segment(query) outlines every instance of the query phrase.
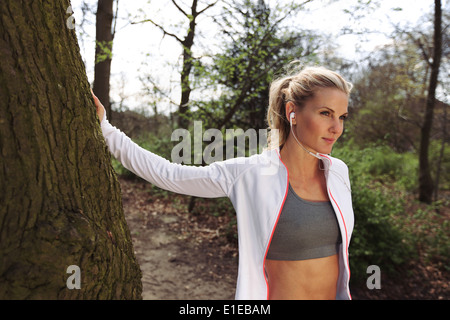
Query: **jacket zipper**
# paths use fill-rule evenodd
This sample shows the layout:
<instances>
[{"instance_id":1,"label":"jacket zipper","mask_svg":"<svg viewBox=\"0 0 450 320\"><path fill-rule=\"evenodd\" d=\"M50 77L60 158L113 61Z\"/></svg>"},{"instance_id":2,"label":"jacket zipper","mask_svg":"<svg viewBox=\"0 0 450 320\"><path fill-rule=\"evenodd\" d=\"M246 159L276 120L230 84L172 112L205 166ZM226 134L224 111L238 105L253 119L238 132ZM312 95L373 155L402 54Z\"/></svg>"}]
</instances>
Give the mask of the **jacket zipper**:
<instances>
[{"instance_id":1,"label":"jacket zipper","mask_svg":"<svg viewBox=\"0 0 450 320\"><path fill-rule=\"evenodd\" d=\"M348 233L347 228L343 214L337 202L333 196L330 188L328 188L328 192L339 211L342 221L344 225L345 235L345 241L346 239L345 248L346 258L347 262L348 280L349 282L350 276L350 269L349 258L348 249L349 245L348 240ZM330 161L330 165L331 167L332 162L330 158L323 154L319 154L323 157L329 160ZM347 292L350 298L351 300L352 298L349 289L348 284L347 287ZM348 187L344 180L344 183L347 187L348 189ZM349 192L351 192L351 190L349 187Z\"/></svg>"},{"instance_id":2,"label":"jacket zipper","mask_svg":"<svg viewBox=\"0 0 450 320\"><path fill-rule=\"evenodd\" d=\"M348 277L347 281L349 281L350 277L350 268L349 261L348 246L349 248L348 239L348 233L344 217L342 212L337 202L333 196L329 187L328 190L333 202L335 203L337 208L338 208L342 221L344 225L345 235L345 250L347 263L347 267ZM351 299L352 299L348 286L347 287L347 292L350 298Z\"/></svg>"},{"instance_id":3,"label":"jacket zipper","mask_svg":"<svg viewBox=\"0 0 450 320\"><path fill-rule=\"evenodd\" d=\"M285 200L286 200L289 188L289 172L286 166L281 159L281 157L278 151L277 150L278 156L280 161L286 169L287 175L287 181L285 193L282 203L280 208L273 228L271 232L270 238L267 246L263 261L263 268L265 283L266 281L267 295L266 300L269 300L269 286L267 276L265 269L265 263L268 251L269 250L273 235L279 220L281 213L282 210L284 206Z\"/></svg>"}]
</instances>

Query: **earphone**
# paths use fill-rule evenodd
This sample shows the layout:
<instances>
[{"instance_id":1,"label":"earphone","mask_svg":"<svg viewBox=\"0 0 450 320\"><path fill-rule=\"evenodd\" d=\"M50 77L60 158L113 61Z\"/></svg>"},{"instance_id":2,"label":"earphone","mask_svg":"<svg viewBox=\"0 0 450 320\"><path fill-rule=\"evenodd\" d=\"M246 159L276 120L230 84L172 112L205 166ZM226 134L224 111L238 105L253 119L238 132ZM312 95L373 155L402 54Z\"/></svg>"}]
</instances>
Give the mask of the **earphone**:
<instances>
[{"instance_id":1,"label":"earphone","mask_svg":"<svg viewBox=\"0 0 450 320\"><path fill-rule=\"evenodd\" d=\"M295 112L291 112L290 115L290 120L292 126L292 120L295 116Z\"/></svg>"},{"instance_id":2,"label":"earphone","mask_svg":"<svg viewBox=\"0 0 450 320\"><path fill-rule=\"evenodd\" d=\"M295 134L294 133L292 125L292 121L295 116L295 112L291 112L289 116L290 119L289 120L290 124L291 132L294 137L296 141L306 152L315 157L319 159L320 160L322 159L319 154L320 153L314 153L306 149L298 140Z\"/></svg>"}]
</instances>

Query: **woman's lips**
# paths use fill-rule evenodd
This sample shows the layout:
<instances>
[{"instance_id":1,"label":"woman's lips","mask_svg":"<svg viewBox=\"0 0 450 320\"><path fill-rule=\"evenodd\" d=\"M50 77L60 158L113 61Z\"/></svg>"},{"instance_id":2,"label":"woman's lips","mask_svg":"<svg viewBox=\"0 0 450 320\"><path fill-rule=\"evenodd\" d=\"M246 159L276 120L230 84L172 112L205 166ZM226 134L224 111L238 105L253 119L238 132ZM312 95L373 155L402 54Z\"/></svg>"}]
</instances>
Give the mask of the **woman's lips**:
<instances>
[{"instance_id":1,"label":"woman's lips","mask_svg":"<svg viewBox=\"0 0 450 320\"><path fill-rule=\"evenodd\" d=\"M323 138L324 141L330 144L333 144L335 141L335 139L329 138Z\"/></svg>"}]
</instances>

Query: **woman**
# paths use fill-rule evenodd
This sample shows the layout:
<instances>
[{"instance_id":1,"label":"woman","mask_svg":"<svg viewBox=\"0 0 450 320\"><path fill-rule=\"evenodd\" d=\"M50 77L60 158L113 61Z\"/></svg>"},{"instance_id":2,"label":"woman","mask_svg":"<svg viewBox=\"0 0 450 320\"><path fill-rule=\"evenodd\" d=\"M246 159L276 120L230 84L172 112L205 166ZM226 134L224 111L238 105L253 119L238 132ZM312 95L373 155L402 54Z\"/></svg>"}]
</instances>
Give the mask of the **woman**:
<instances>
[{"instance_id":1,"label":"woman","mask_svg":"<svg viewBox=\"0 0 450 320\"><path fill-rule=\"evenodd\" d=\"M343 122L347 115L348 101L351 85L336 73L321 67L311 67L290 74L273 82L270 89L268 123L273 132L279 132L278 141L271 140L275 147L245 159L232 159L214 163L205 167L184 166L172 163L139 147L120 131L109 124L104 114L104 108L94 95L103 134L110 151L126 168L157 186L174 192L201 197L229 197L237 213L239 252L239 264L236 294L237 299L350 299L348 249L354 222L347 166L343 162L328 155L333 145L343 132Z\"/></svg>"}]
</instances>

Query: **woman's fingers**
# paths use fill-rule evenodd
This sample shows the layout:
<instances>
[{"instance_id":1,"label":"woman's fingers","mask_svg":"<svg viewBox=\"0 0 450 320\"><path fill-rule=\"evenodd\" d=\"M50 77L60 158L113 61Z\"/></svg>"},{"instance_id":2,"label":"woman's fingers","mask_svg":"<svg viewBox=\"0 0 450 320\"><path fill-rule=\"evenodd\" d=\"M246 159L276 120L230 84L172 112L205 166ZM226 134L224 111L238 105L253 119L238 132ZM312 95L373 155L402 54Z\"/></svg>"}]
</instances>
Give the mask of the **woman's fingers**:
<instances>
[{"instance_id":1,"label":"woman's fingers","mask_svg":"<svg viewBox=\"0 0 450 320\"><path fill-rule=\"evenodd\" d=\"M91 90L91 91L94 101L96 108L97 113L100 120L101 122L103 118L103 116L105 112L104 106L102 105L100 101L95 95L92 89Z\"/></svg>"}]
</instances>

